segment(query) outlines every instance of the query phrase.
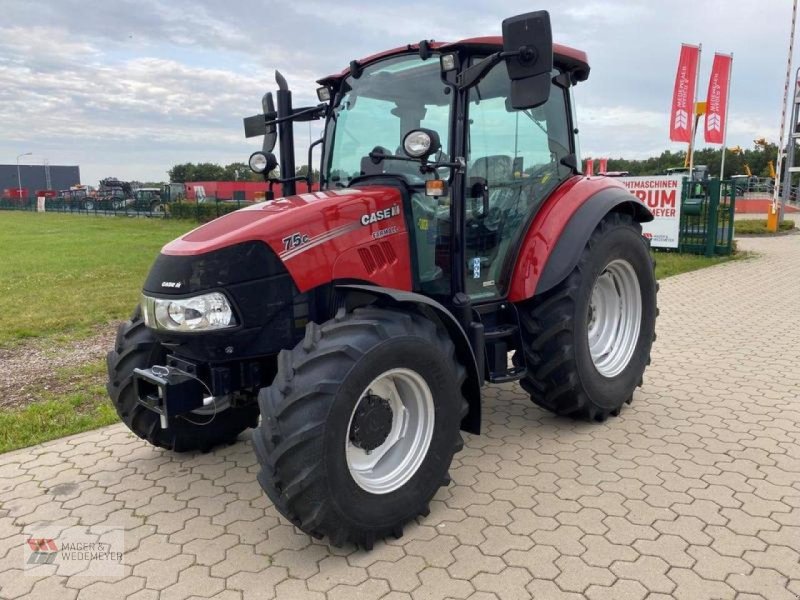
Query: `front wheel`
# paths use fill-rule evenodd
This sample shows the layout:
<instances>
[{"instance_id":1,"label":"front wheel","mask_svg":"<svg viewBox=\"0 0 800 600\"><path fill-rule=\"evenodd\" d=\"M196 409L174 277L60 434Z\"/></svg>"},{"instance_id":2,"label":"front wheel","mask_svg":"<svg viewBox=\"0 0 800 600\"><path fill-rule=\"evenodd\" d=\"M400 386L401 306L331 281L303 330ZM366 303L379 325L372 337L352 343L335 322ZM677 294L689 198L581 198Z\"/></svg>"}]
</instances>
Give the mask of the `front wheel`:
<instances>
[{"instance_id":1,"label":"front wheel","mask_svg":"<svg viewBox=\"0 0 800 600\"><path fill-rule=\"evenodd\" d=\"M315 537L328 536L334 546L351 543L370 549L375 541L389 535L400 536L407 521L428 513L428 504L440 486L449 483L448 470L454 454L463 446L459 426L468 406L460 389L467 373L455 356L455 347L444 331L418 314L386 309L367 308L344 314L320 326L310 323L304 340L291 351L281 351L278 362L278 373L272 385L259 394L262 421L252 440L261 468L258 480L278 510L296 526Z\"/></svg>"},{"instance_id":2,"label":"front wheel","mask_svg":"<svg viewBox=\"0 0 800 600\"><path fill-rule=\"evenodd\" d=\"M520 382L535 403L560 415L602 422L610 415L618 415L624 403L631 403L634 389L641 384L655 336L655 322L657 314L655 264L639 225L629 215L613 212L603 219L592 234L575 268L566 279L552 289L522 304L520 310L528 375Z\"/></svg>"}]
</instances>

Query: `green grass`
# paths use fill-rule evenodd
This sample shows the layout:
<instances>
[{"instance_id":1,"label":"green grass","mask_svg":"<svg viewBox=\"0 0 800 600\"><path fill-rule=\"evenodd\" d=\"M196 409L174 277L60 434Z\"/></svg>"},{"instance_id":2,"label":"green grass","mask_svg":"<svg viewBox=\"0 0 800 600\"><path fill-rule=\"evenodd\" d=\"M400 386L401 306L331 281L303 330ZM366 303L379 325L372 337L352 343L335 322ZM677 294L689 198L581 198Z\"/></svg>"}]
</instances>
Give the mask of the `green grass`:
<instances>
[{"instance_id":1,"label":"green grass","mask_svg":"<svg viewBox=\"0 0 800 600\"><path fill-rule=\"evenodd\" d=\"M754 235L761 235L772 234L773 232L767 230L767 223L766 219L748 219L746 220L736 220L734 228L735 234ZM795 226L795 221L785 219L779 223L779 231L791 231Z\"/></svg>"},{"instance_id":2,"label":"green grass","mask_svg":"<svg viewBox=\"0 0 800 600\"><path fill-rule=\"evenodd\" d=\"M33 445L54 439L86 431L117 422L118 418L107 396L104 384L105 366L102 360L88 365L59 371L56 378L64 387L62 392L53 392L43 389L39 390L41 401L21 408L5 409L0 412L0 453Z\"/></svg>"},{"instance_id":3,"label":"green grass","mask_svg":"<svg viewBox=\"0 0 800 600\"><path fill-rule=\"evenodd\" d=\"M164 244L195 226L187 221L54 214L2 211L0 215L0 347L28 338L64 334L80 336L87 334L96 324L127 318L137 302L142 283L151 264Z\"/></svg>"},{"instance_id":4,"label":"green grass","mask_svg":"<svg viewBox=\"0 0 800 600\"><path fill-rule=\"evenodd\" d=\"M747 258L749 253L738 252L731 256L726 256L706 257L702 255L686 254L667 252L655 252L656 268L656 275L657 279L662 279L683 273L697 270L726 262Z\"/></svg>"},{"instance_id":5,"label":"green grass","mask_svg":"<svg viewBox=\"0 0 800 600\"><path fill-rule=\"evenodd\" d=\"M0 347L17 343L27 338L46 337L57 343L59 337L78 337L109 321L127 318L136 302L147 271L162 245L194 226L188 222L8 212L0 212ZM0 453L100 427L119 421L104 390L105 368L100 362L62 370L56 374L57 384L36 391L40 401L24 407L0 410ZM743 256L708 258L701 256L659 252L656 256L659 279L725 262Z\"/></svg>"}]
</instances>

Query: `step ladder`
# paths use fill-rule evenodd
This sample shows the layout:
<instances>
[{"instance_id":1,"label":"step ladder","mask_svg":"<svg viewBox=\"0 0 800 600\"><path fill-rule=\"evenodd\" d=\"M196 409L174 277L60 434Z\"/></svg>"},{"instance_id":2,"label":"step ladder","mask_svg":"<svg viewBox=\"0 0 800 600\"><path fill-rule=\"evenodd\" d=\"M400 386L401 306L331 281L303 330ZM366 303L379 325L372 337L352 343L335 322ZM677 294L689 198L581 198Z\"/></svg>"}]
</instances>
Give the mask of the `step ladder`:
<instances>
[{"instance_id":1,"label":"step ladder","mask_svg":"<svg viewBox=\"0 0 800 600\"><path fill-rule=\"evenodd\" d=\"M503 305L499 311L492 316L498 321L491 324L487 324L484 332L485 348L485 357L487 369L487 380L492 383L505 383L519 380L526 376L527 371L522 350L523 344L517 309L513 304L508 303ZM512 351L517 357L512 361L509 355Z\"/></svg>"}]
</instances>

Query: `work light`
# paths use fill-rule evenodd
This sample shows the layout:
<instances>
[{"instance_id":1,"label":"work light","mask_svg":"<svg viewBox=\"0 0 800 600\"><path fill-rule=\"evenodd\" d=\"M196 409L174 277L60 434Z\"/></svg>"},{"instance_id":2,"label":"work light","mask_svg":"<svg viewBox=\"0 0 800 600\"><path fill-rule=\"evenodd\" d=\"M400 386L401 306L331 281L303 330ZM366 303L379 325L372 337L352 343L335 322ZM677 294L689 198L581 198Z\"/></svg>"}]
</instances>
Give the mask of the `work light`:
<instances>
[{"instance_id":1,"label":"work light","mask_svg":"<svg viewBox=\"0 0 800 600\"><path fill-rule=\"evenodd\" d=\"M249 159L249 165L251 170L257 173L263 173L267 167L268 161L267 156L262 152L254 152Z\"/></svg>"},{"instance_id":2,"label":"work light","mask_svg":"<svg viewBox=\"0 0 800 600\"><path fill-rule=\"evenodd\" d=\"M441 66L441 70L445 72L453 70L456 68L456 58L455 54L442 54L440 60Z\"/></svg>"},{"instance_id":3,"label":"work light","mask_svg":"<svg viewBox=\"0 0 800 600\"><path fill-rule=\"evenodd\" d=\"M330 89L324 86L317 89L317 93L318 99L322 102L329 102L331 97L330 93Z\"/></svg>"},{"instance_id":4,"label":"work light","mask_svg":"<svg viewBox=\"0 0 800 600\"><path fill-rule=\"evenodd\" d=\"M414 158L421 158L429 156L439 150L440 146L438 135L434 131L426 129L417 129L409 132L405 137L403 141L403 148L408 156Z\"/></svg>"}]
</instances>

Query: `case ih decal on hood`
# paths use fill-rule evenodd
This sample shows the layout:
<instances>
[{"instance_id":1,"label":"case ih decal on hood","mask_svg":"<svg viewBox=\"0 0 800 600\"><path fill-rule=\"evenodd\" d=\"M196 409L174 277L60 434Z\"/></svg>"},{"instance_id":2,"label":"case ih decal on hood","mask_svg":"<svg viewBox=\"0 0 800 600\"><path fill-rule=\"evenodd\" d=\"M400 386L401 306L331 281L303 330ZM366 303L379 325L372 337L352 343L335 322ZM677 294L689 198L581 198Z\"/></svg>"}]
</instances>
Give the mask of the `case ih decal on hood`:
<instances>
[{"instance_id":1,"label":"case ih decal on hood","mask_svg":"<svg viewBox=\"0 0 800 600\"><path fill-rule=\"evenodd\" d=\"M265 242L286 266L301 293L335 279L360 280L403 290L411 290L408 231L402 214L400 191L394 187L370 186L302 194L257 204L221 217L194 230L165 246L161 252L170 255L198 255L232 245L255 240ZM391 257L391 262L369 261L365 253L379 254ZM376 250L375 244L388 245Z\"/></svg>"},{"instance_id":2,"label":"case ih decal on hood","mask_svg":"<svg viewBox=\"0 0 800 600\"><path fill-rule=\"evenodd\" d=\"M361 224L365 226L396 216L400 215L400 205L396 204L387 209L379 210L366 214L361 217Z\"/></svg>"}]
</instances>

